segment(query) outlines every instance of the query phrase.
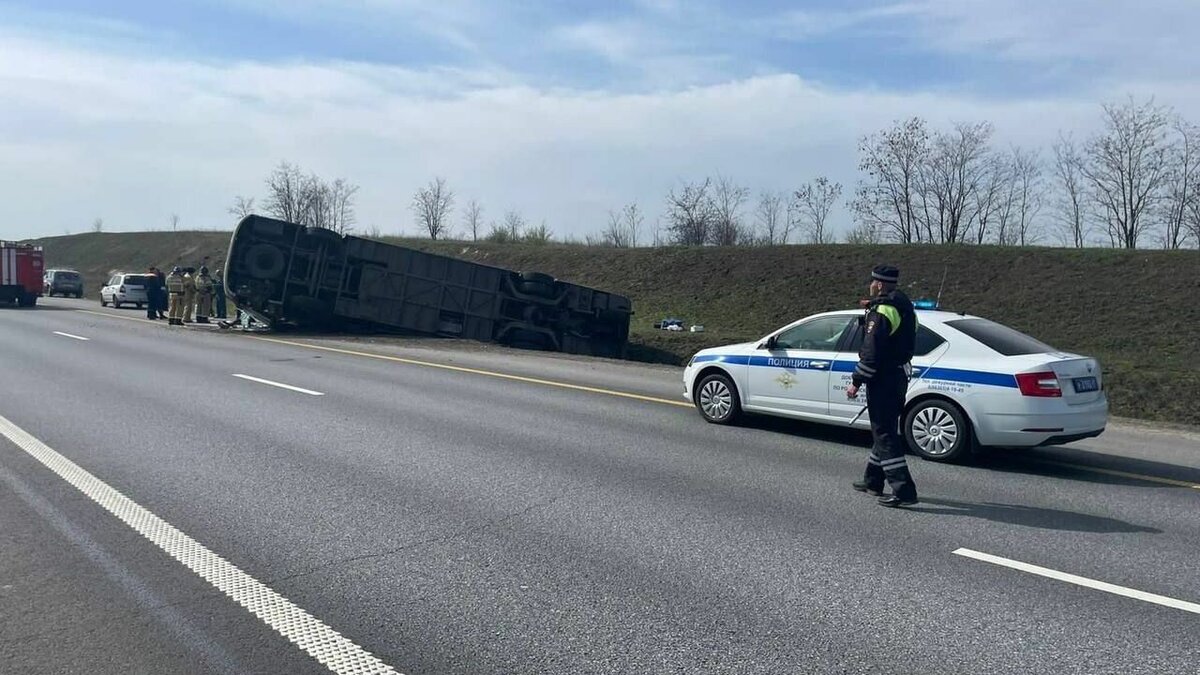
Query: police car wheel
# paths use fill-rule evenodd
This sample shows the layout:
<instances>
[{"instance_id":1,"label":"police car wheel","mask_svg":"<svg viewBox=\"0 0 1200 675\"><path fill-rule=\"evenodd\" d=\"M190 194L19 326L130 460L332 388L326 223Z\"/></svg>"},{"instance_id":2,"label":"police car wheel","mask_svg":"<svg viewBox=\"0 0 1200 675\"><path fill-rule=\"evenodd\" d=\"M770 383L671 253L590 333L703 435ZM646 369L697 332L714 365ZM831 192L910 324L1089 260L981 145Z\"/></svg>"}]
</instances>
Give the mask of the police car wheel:
<instances>
[{"instance_id":1,"label":"police car wheel","mask_svg":"<svg viewBox=\"0 0 1200 675\"><path fill-rule=\"evenodd\" d=\"M716 424L731 424L740 416L741 410L736 387L726 375L718 373L714 373L705 376L696 384L695 395L695 404L702 417L708 422Z\"/></svg>"},{"instance_id":2,"label":"police car wheel","mask_svg":"<svg viewBox=\"0 0 1200 675\"><path fill-rule=\"evenodd\" d=\"M969 454L972 443L972 430L968 418L955 404L941 399L927 399L912 407L904 417L904 434L909 447L913 452L928 460L947 462L960 460Z\"/></svg>"}]
</instances>

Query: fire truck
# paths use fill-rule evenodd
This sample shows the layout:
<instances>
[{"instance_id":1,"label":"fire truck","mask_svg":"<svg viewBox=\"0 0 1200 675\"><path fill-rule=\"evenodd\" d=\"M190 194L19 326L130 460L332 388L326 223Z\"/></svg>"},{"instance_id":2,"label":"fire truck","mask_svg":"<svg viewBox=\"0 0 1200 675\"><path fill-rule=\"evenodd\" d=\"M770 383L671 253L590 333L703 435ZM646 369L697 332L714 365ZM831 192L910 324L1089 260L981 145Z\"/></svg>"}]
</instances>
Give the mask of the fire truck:
<instances>
[{"instance_id":1,"label":"fire truck","mask_svg":"<svg viewBox=\"0 0 1200 675\"><path fill-rule=\"evenodd\" d=\"M42 293L44 264L42 247L12 242L0 241L0 302L8 302L23 307L33 307Z\"/></svg>"}]
</instances>

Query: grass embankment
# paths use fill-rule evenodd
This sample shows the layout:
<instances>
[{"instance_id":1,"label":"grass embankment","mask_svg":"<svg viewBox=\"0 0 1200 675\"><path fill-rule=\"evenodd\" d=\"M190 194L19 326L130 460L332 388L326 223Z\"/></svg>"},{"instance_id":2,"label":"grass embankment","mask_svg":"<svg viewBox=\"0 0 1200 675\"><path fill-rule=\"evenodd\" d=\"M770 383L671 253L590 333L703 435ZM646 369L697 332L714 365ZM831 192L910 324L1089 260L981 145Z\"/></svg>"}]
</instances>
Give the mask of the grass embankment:
<instances>
[{"instance_id":1,"label":"grass embankment","mask_svg":"<svg viewBox=\"0 0 1200 675\"><path fill-rule=\"evenodd\" d=\"M901 267L904 290L913 297L936 295L945 272L942 306L982 315L1023 330L1061 349L1097 356L1103 364L1114 415L1200 424L1200 360L1192 355L1200 343L1200 252L1081 250L1027 248L908 246L790 246L763 248L679 248L619 250L560 245L502 245L392 239L396 243L513 269L542 271L573 282L625 294L634 302L630 357L677 364L702 347L758 338L773 328L813 312L851 307L864 292L871 266L884 261ZM139 270L148 265L194 265L205 255L223 261L229 234L217 232L77 234L43 240L50 266L71 266L85 274L91 295L112 270ZM652 329L653 321L672 315L706 326L705 334L669 333Z\"/></svg>"}]
</instances>

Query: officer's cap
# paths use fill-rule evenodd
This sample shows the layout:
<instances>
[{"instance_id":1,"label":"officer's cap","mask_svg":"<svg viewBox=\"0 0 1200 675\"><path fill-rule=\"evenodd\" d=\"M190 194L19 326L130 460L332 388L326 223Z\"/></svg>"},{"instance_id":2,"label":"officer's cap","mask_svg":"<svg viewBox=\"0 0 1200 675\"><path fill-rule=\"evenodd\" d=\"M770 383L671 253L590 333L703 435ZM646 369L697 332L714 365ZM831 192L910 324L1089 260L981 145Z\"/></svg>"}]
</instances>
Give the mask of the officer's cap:
<instances>
[{"instance_id":1,"label":"officer's cap","mask_svg":"<svg viewBox=\"0 0 1200 675\"><path fill-rule=\"evenodd\" d=\"M872 279L878 281L886 283L898 283L899 277L899 271L897 267L886 265L879 265L874 268L872 272Z\"/></svg>"},{"instance_id":2,"label":"officer's cap","mask_svg":"<svg viewBox=\"0 0 1200 675\"><path fill-rule=\"evenodd\" d=\"M209 270L208 270L207 266L201 266L199 270L200 275L201 274L208 274Z\"/></svg>"},{"instance_id":3,"label":"officer's cap","mask_svg":"<svg viewBox=\"0 0 1200 675\"><path fill-rule=\"evenodd\" d=\"M181 274L182 270L180 266L174 266L172 270L172 274Z\"/></svg>"}]
</instances>

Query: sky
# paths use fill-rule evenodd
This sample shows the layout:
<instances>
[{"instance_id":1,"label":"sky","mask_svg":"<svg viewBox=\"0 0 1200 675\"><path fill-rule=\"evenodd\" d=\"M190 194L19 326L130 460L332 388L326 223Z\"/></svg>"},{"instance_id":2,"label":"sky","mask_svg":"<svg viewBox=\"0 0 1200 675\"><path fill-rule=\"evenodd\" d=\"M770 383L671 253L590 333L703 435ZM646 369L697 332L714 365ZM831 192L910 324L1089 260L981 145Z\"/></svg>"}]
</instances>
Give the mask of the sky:
<instances>
[{"instance_id":1,"label":"sky","mask_svg":"<svg viewBox=\"0 0 1200 675\"><path fill-rule=\"evenodd\" d=\"M482 204L485 223L514 210L531 223L545 222L558 239L598 233L614 210L635 201L646 215L645 233L657 227L668 190L718 174L758 193L791 190L821 174L854 189L859 138L909 116L922 115L938 128L981 119L995 123L997 146L1048 147L1062 130L1083 138L1099 127L1101 102L1151 97L1200 122L1200 52L1188 41L1200 23L1200 4L1192 0L917 0L894 2L815 0L810 2L633 0L546 2L363 0L68 1L0 2L0 240L88 232L99 217L105 231L168 229L175 213L181 229L232 229L229 208L238 194L263 200L265 177L283 160L330 180L341 177L357 185L357 230L414 235L420 231L409 208L415 190L439 176L456 192L455 230L469 199ZM844 206L832 217L838 230L850 226Z\"/></svg>"}]
</instances>

